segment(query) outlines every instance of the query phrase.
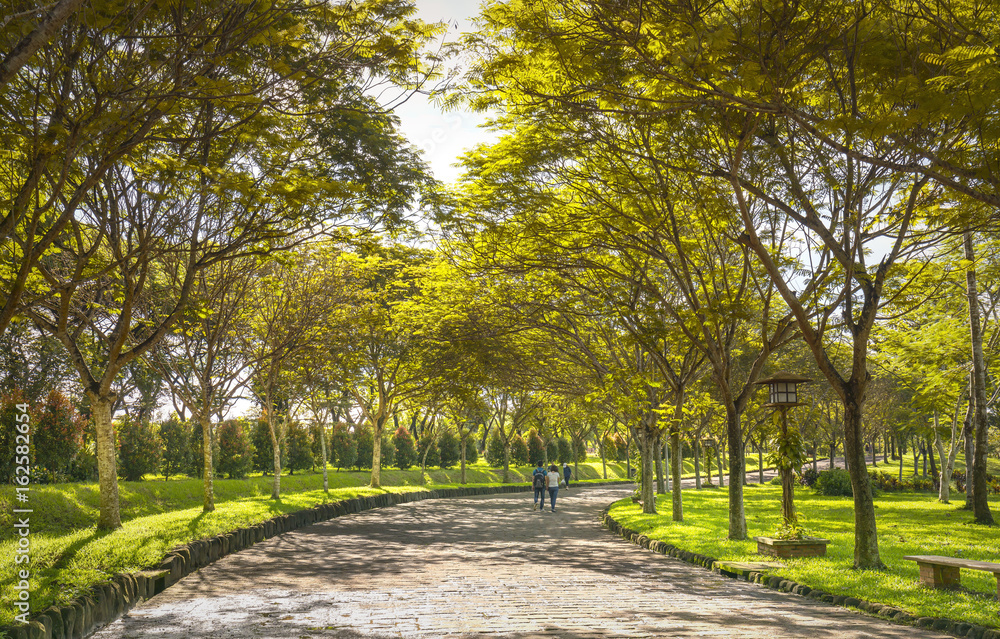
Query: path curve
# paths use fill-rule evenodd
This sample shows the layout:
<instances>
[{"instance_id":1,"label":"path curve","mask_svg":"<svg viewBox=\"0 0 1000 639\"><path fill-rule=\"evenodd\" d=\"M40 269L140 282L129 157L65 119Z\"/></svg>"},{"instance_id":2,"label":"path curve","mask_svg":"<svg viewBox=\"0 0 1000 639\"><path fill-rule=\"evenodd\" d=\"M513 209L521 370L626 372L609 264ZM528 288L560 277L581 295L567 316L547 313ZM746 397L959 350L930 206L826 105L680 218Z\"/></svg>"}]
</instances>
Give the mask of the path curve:
<instances>
[{"instance_id":1,"label":"path curve","mask_svg":"<svg viewBox=\"0 0 1000 639\"><path fill-rule=\"evenodd\" d=\"M892 624L839 607L716 575L702 568L637 547L607 532L599 523L600 510L631 492L626 486L561 489L556 513L532 511L530 493L429 500L367 511L326 521L272 538L192 573L94 635L99 639L172 639L426 637L596 638L673 637L856 639L866 638L939 639L941 634Z\"/></svg>"}]
</instances>

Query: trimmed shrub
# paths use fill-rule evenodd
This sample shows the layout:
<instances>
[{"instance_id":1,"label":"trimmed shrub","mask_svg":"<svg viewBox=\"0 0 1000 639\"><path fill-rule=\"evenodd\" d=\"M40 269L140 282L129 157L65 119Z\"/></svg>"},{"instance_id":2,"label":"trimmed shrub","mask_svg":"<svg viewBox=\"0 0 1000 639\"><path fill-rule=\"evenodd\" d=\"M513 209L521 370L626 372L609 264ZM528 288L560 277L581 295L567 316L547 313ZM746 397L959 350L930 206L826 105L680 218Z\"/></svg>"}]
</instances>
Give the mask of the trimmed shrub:
<instances>
[{"instance_id":1,"label":"trimmed shrub","mask_svg":"<svg viewBox=\"0 0 1000 639\"><path fill-rule=\"evenodd\" d=\"M357 443L347 424L339 421L334 427L331 438L331 461L339 471L342 468L350 468L355 464L357 457Z\"/></svg>"},{"instance_id":2,"label":"trimmed shrub","mask_svg":"<svg viewBox=\"0 0 1000 639\"><path fill-rule=\"evenodd\" d=\"M503 466L504 460L504 443L495 429L488 437L485 452L485 458L488 465L492 468L499 468Z\"/></svg>"},{"instance_id":3,"label":"trimmed shrub","mask_svg":"<svg viewBox=\"0 0 1000 639\"><path fill-rule=\"evenodd\" d=\"M460 462L461 456L460 441L454 432L450 429L445 429L440 435L438 439L437 444L439 451L439 461L441 468L446 469L450 468Z\"/></svg>"},{"instance_id":4,"label":"trimmed shrub","mask_svg":"<svg viewBox=\"0 0 1000 639\"><path fill-rule=\"evenodd\" d=\"M559 452L558 439L550 439L546 444L546 459L548 463L552 463L558 460ZM538 462L535 460L530 463Z\"/></svg>"},{"instance_id":5,"label":"trimmed shrub","mask_svg":"<svg viewBox=\"0 0 1000 639\"><path fill-rule=\"evenodd\" d=\"M176 414L172 415L160 425L160 436L163 446L160 470L166 480L171 476L185 473L190 469L192 461L190 443L192 432L190 424L182 421Z\"/></svg>"},{"instance_id":6,"label":"trimmed shrub","mask_svg":"<svg viewBox=\"0 0 1000 639\"><path fill-rule=\"evenodd\" d=\"M253 461L253 453L244 423L239 420L227 420L216 426L216 435L219 447L218 461L215 465L219 474L226 474L231 479L243 479L249 474Z\"/></svg>"},{"instance_id":7,"label":"trimmed shrub","mask_svg":"<svg viewBox=\"0 0 1000 639\"><path fill-rule=\"evenodd\" d=\"M554 459L551 457L546 457L547 452L545 444L535 429L531 429L528 433L525 442L527 446L527 455L533 464L540 460L549 459Z\"/></svg>"},{"instance_id":8,"label":"trimmed shrub","mask_svg":"<svg viewBox=\"0 0 1000 639\"><path fill-rule=\"evenodd\" d=\"M297 470L304 470L313 468L315 464L312 452L312 440L309 429L297 421L292 421L287 425L286 437L288 454L287 465L290 476Z\"/></svg>"},{"instance_id":9,"label":"trimmed shrub","mask_svg":"<svg viewBox=\"0 0 1000 639\"><path fill-rule=\"evenodd\" d=\"M848 471L838 468L826 470L819 473L815 483L816 490L821 494L829 496L853 496L853 491Z\"/></svg>"},{"instance_id":10,"label":"trimmed shrub","mask_svg":"<svg viewBox=\"0 0 1000 639\"><path fill-rule=\"evenodd\" d=\"M425 435L417 442L418 454L418 461L426 468L440 465L440 453L437 444L436 438L431 435Z\"/></svg>"},{"instance_id":11,"label":"trimmed shrub","mask_svg":"<svg viewBox=\"0 0 1000 639\"><path fill-rule=\"evenodd\" d=\"M515 434L511 441L510 464L516 466L525 466L530 463L528 455L528 448L526 443L520 434Z\"/></svg>"},{"instance_id":12,"label":"trimmed shrub","mask_svg":"<svg viewBox=\"0 0 1000 639\"><path fill-rule=\"evenodd\" d=\"M466 461L467 465L477 463L479 456L479 454L475 439L472 435L466 439L465 444Z\"/></svg>"},{"instance_id":13,"label":"trimmed shrub","mask_svg":"<svg viewBox=\"0 0 1000 639\"><path fill-rule=\"evenodd\" d=\"M273 444L269 426L265 418L260 418L255 421L251 435L252 454L253 458L252 471L261 472L264 477L274 471ZM287 447L285 441L279 441L279 450L280 460L283 468L287 455Z\"/></svg>"},{"instance_id":14,"label":"trimmed shrub","mask_svg":"<svg viewBox=\"0 0 1000 639\"><path fill-rule=\"evenodd\" d=\"M381 468L386 468L395 467L396 452L395 448L394 435L388 429L384 429L381 438Z\"/></svg>"},{"instance_id":15,"label":"trimmed shrub","mask_svg":"<svg viewBox=\"0 0 1000 639\"><path fill-rule=\"evenodd\" d=\"M804 486L810 487L814 486L819 475L819 471L810 466L800 475L799 483Z\"/></svg>"},{"instance_id":16,"label":"trimmed shrub","mask_svg":"<svg viewBox=\"0 0 1000 639\"><path fill-rule=\"evenodd\" d=\"M57 390L52 390L46 397L44 403L36 409L38 414L32 429L35 472L41 471L46 482L59 482L67 479L73 460L80 451L86 420L80 416L67 397Z\"/></svg>"},{"instance_id":17,"label":"trimmed shrub","mask_svg":"<svg viewBox=\"0 0 1000 639\"><path fill-rule=\"evenodd\" d=\"M407 470L419 461L415 442L412 436L404 426L399 426L393 435L393 443L395 451L396 465L400 470Z\"/></svg>"},{"instance_id":18,"label":"trimmed shrub","mask_svg":"<svg viewBox=\"0 0 1000 639\"><path fill-rule=\"evenodd\" d=\"M367 426L362 426L356 425L354 431L354 436L357 447L357 456L355 462L355 467L359 469L371 469L372 463L374 448L374 438L372 429Z\"/></svg>"},{"instance_id":19,"label":"trimmed shrub","mask_svg":"<svg viewBox=\"0 0 1000 639\"><path fill-rule=\"evenodd\" d=\"M556 442L557 446L557 459L560 464L566 463L566 464L574 462L573 453L573 448L569 440L561 436Z\"/></svg>"},{"instance_id":20,"label":"trimmed shrub","mask_svg":"<svg viewBox=\"0 0 1000 639\"><path fill-rule=\"evenodd\" d=\"M141 481L145 474L156 472L159 466L161 445L159 438L150 423L134 420L130 415L126 415L119 420L115 426L118 456L118 476L127 481Z\"/></svg>"}]
</instances>

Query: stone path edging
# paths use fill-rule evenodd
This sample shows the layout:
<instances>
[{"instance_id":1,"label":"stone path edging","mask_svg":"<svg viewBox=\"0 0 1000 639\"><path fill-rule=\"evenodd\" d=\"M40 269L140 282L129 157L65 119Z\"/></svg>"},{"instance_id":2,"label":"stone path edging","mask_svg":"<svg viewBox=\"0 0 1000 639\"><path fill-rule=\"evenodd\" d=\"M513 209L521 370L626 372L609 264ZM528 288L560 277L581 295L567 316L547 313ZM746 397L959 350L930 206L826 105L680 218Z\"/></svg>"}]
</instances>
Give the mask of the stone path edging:
<instances>
[{"instance_id":1,"label":"stone path edging","mask_svg":"<svg viewBox=\"0 0 1000 639\"><path fill-rule=\"evenodd\" d=\"M120 618L137 604L159 593L185 576L229 554L240 551L266 539L315 523L358 512L422 500L531 491L531 484L495 485L383 494L324 503L311 508L277 516L255 525L244 527L206 539L196 540L174 548L155 567L135 573L115 575L110 581L94 585L87 593L62 606L51 606L33 617L27 625L0 626L0 636L12 639L85 639L102 627ZM591 486L635 483L630 480L576 483Z\"/></svg>"},{"instance_id":2,"label":"stone path edging","mask_svg":"<svg viewBox=\"0 0 1000 639\"><path fill-rule=\"evenodd\" d=\"M1000 630L944 618L914 617L898 608L855 598L835 595L789 580L759 572L734 573L720 569L718 559L687 551L665 542L651 539L646 535L625 527L609 515L610 506L602 512L602 523L611 532L643 548L680 559L686 562L701 566L728 577L756 583L769 588L845 607L854 608L868 615L885 619L898 624L916 626L970 639L1000 639Z\"/></svg>"}]
</instances>

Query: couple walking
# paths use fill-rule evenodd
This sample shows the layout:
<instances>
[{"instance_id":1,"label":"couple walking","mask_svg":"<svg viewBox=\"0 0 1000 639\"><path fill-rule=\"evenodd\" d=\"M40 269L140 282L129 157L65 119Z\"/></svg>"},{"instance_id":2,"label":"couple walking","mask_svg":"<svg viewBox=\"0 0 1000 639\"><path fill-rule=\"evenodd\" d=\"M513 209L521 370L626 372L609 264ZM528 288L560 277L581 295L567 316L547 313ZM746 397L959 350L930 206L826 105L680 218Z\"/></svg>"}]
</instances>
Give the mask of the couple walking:
<instances>
[{"instance_id":1,"label":"couple walking","mask_svg":"<svg viewBox=\"0 0 1000 639\"><path fill-rule=\"evenodd\" d=\"M554 464L550 465L547 473L544 468L543 461L539 461L533 473L534 503L534 509L539 508L539 500L541 512L545 510L545 492L547 489L550 499L551 512L555 512L555 505L561 479L558 467ZM571 474L571 470L567 463L563 465L564 481L567 489Z\"/></svg>"}]
</instances>

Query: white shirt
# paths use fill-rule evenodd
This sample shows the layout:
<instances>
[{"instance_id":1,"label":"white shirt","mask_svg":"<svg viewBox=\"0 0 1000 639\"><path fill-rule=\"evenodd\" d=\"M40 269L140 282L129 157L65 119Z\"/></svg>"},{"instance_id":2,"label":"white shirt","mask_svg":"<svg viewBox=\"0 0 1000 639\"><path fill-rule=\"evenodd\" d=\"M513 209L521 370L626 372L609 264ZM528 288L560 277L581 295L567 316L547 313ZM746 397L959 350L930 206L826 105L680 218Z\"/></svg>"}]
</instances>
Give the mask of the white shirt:
<instances>
[{"instance_id":1,"label":"white shirt","mask_svg":"<svg viewBox=\"0 0 1000 639\"><path fill-rule=\"evenodd\" d=\"M554 471L549 471L547 474L549 488L558 488L560 483L561 477L559 473Z\"/></svg>"}]
</instances>

